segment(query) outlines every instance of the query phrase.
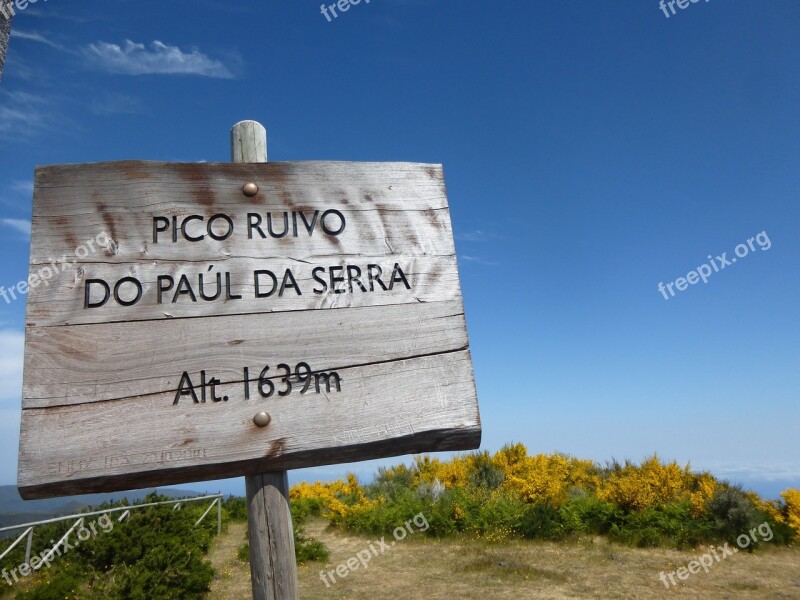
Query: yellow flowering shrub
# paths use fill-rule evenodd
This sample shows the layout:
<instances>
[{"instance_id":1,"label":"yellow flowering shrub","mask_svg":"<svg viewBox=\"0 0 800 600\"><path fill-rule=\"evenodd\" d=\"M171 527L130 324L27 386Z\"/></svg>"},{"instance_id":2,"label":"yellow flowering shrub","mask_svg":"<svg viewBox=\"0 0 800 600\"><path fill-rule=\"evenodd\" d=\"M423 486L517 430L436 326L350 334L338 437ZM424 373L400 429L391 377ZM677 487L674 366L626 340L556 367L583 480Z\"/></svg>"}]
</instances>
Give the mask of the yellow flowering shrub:
<instances>
[{"instance_id":1,"label":"yellow flowering shrub","mask_svg":"<svg viewBox=\"0 0 800 600\"><path fill-rule=\"evenodd\" d=\"M466 487L469 482L471 471L471 457L467 455L453 457L450 461L444 462L426 455L414 457L415 466L417 471L414 483L432 483L437 480L443 484L447 490L456 487Z\"/></svg>"},{"instance_id":2,"label":"yellow flowering shrub","mask_svg":"<svg viewBox=\"0 0 800 600\"><path fill-rule=\"evenodd\" d=\"M786 504L787 514L787 524L796 532L800 535L800 490L789 488L781 496Z\"/></svg>"},{"instance_id":3,"label":"yellow flowering shrub","mask_svg":"<svg viewBox=\"0 0 800 600\"><path fill-rule=\"evenodd\" d=\"M380 504L381 500L369 500L365 495L363 490L354 474L348 474L345 481L339 480L331 482L315 482L311 484L303 482L294 486L290 489L290 501L305 499L321 499L326 510L334 517L341 517L370 511Z\"/></svg>"},{"instance_id":4,"label":"yellow flowering shrub","mask_svg":"<svg viewBox=\"0 0 800 600\"><path fill-rule=\"evenodd\" d=\"M618 471L612 473L600 483L597 494L600 499L628 509L641 510L658 505L681 500L690 495L693 477L688 466L682 468L675 461L663 465L656 455L644 461L640 466L628 464Z\"/></svg>"},{"instance_id":5,"label":"yellow flowering shrub","mask_svg":"<svg viewBox=\"0 0 800 600\"><path fill-rule=\"evenodd\" d=\"M403 464L381 470L375 486L370 489L371 500L354 475L349 474L345 480L297 484L290 491L290 500L313 499L321 502L325 516L335 523L364 528L374 527L392 517L400 506L417 506L419 502L436 503L441 496L441 485L452 492L450 510L437 516L438 531L477 531L491 534L487 539L505 540L520 524L520 515L532 508L526 505L547 504L547 508L580 520L582 499L593 497L627 511L640 511L678 502L688 503L693 517L702 517L709 509L709 504L723 486L711 473L693 473L688 465L682 466L675 462L663 462L655 455L638 464L629 463L609 470L598 467L594 462L560 454L539 454L531 456L522 443L507 445L493 455L487 452L458 455L446 460L425 455L416 456L411 467ZM800 489L790 489L782 494L783 501L766 501L753 492L744 493L751 503L776 522L785 523L800 535ZM567 504L574 496L577 502Z\"/></svg>"},{"instance_id":6,"label":"yellow flowering shrub","mask_svg":"<svg viewBox=\"0 0 800 600\"><path fill-rule=\"evenodd\" d=\"M515 444L502 448L492 459L493 466L504 472L505 478L502 488L530 503L545 502L555 505L561 505L567 500L568 494L571 488L590 489L595 486L594 464L590 461L577 459L561 454L528 456L527 450L523 444Z\"/></svg>"},{"instance_id":7,"label":"yellow flowering shrub","mask_svg":"<svg viewBox=\"0 0 800 600\"><path fill-rule=\"evenodd\" d=\"M764 500L759 495L751 491L749 491L744 494L754 505L758 509L766 513L777 523L786 523L783 512L783 504L777 500Z\"/></svg>"},{"instance_id":8,"label":"yellow flowering shrub","mask_svg":"<svg viewBox=\"0 0 800 600\"><path fill-rule=\"evenodd\" d=\"M695 480L695 490L690 493L690 497L691 509L694 516L700 516L705 510L708 504L713 497L719 485L716 479L710 473L704 473L698 476L693 476Z\"/></svg>"},{"instance_id":9,"label":"yellow flowering shrub","mask_svg":"<svg viewBox=\"0 0 800 600\"><path fill-rule=\"evenodd\" d=\"M464 511L461 506L457 503L456 503L453 508L453 516L456 521L461 521L464 517Z\"/></svg>"}]
</instances>

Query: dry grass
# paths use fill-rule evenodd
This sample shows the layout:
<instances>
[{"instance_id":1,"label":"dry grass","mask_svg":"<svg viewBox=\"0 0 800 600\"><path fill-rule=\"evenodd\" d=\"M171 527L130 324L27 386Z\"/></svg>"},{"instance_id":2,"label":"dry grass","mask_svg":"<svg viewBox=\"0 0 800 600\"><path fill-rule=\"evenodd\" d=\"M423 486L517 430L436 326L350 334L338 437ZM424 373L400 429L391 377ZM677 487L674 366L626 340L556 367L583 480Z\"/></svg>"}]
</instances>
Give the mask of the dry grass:
<instances>
[{"instance_id":1,"label":"dry grass","mask_svg":"<svg viewBox=\"0 0 800 600\"><path fill-rule=\"evenodd\" d=\"M231 523L223 534L215 539L209 552L209 559L217 574L216 579L212 582L210 598L229 600L238 600L251 598L251 591L249 565L237 560L237 551L246 541L247 524L243 523Z\"/></svg>"},{"instance_id":2,"label":"dry grass","mask_svg":"<svg viewBox=\"0 0 800 600\"><path fill-rule=\"evenodd\" d=\"M647 550L633 549L610 544L601 538L572 543L548 543L515 541L497 544L466 540L434 540L410 537L374 559L366 570L360 567L328 588L319 577L320 569L330 570L367 547L374 539L326 529L324 522L313 522L306 527L307 533L323 540L331 552L330 565L310 564L301 566L299 571L302 600L374 600L378 598L449 600L453 598L483 600L525 600L679 598L692 599L725 598L768 599L800 599L800 548L769 548L756 554L739 553L714 565L709 572L692 575L678 587L667 591L658 578L660 571L671 571L697 557L702 551ZM212 553L212 560L219 561L224 550L226 571L215 583L210 600L228 599L239 600L250 597L249 566L235 559L236 548L244 542L244 527L233 528L223 537L238 536L236 540L223 542Z\"/></svg>"}]
</instances>

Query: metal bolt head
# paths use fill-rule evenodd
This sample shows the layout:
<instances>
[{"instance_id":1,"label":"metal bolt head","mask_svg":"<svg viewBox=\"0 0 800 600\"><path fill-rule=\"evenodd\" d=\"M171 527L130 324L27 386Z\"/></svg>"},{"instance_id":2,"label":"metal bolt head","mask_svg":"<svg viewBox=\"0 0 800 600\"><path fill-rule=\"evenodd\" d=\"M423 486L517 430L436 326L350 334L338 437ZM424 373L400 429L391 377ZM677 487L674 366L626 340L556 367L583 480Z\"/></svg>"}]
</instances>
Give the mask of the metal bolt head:
<instances>
[{"instance_id":1,"label":"metal bolt head","mask_svg":"<svg viewBox=\"0 0 800 600\"><path fill-rule=\"evenodd\" d=\"M244 185L242 189L243 192L246 196L251 197L255 196L258 192L259 188L258 188L257 184L253 183L254 182L249 182Z\"/></svg>"},{"instance_id":2,"label":"metal bolt head","mask_svg":"<svg viewBox=\"0 0 800 600\"><path fill-rule=\"evenodd\" d=\"M271 417L268 413L264 412L259 412L261 413L256 414L254 418L254 422L256 426L263 428L269 425L271 421Z\"/></svg>"}]
</instances>

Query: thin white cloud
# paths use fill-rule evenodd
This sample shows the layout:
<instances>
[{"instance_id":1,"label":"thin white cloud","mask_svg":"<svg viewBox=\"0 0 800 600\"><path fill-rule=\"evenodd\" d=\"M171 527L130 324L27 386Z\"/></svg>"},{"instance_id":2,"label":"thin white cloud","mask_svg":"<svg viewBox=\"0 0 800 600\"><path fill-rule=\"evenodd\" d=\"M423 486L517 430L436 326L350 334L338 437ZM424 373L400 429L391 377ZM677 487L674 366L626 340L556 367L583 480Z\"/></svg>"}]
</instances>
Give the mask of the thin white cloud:
<instances>
[{"instance_id":1,"label":"thin white cloud","mask_svg":"<svg viewBox=\"0 0 800 600\"><path fill-rule=\"evenodd\" d=\"M31 132L40 129L43 121L41 115L36 111L25 110L23 107L15 107L0 105L0 134L9 134L20 131L25 132Z\"/></svg>"},{"instance_id":2,"label":"thin white cloud","mask_svg":"<svg viewBox=\"0 0 800 600\"><path fill-rule=\"evenodd\" d=\"M104 116L115 115L127 115L140 114L144 111L144 107L141 101L137 98L119 93L108 93L93 100L91 106L91 110L96 114Z\"/></svg>"},{"instance_id":3,"label":"thin white cloud","mask_svg":"<svg viewBox=\"0 0 800 600\"><path fill-rule=\"evenodd\" d=\"M463 254L458 257L465 261L483 265L492 266L497 265L498 263L481 257L469 255L463 255Z\"/></svg>"},{"instance_id":4,"label":"thin white cloud","mask_svg":"<svg viewBox=\"0 0 800 600\"><path fill-rule=\"evenodd\" d=\"M130 75L165 74L177 74L229 79L234 77L230 69L220 61L210 58L196 49L186 53L176 46L170 46L156 40L148 48L144 45L127 40L122 46L105 42L96 42L85 48L83 54L92 66L111 73Z\"/></svg>"},{"instance_id":5,"label":"thin white cloud","mask_svg":"<svg viewBox=\"0 0 800 600\"><path fill-rule=\"evenodd\" d=\"M10 183L2 194L0 194L0 204L19 210L21 209L20 200L21 197L26 205L29 202L32 195L34 186L32 181L18 180Z\"/></svg>"},{"instance_id":6,"label":"thin white cloud","mask_svg":"<svg viewBox=\"0 0 800 600\"><path fill-rule=\"evenodd\" d=\"M0 223L14 229L28 237L30 236L31 230L31 222L23 219L5 218L0 219Z\"/></svg>"},{"instance_id":7,"label":"thin white cloud","mask_svg":"<svg viewBox=\"0 0 800 600\"><path fill-rule=\"evenodd\" d=\"M47 120L45 107L47 103L40 97L22 92L5 92L0 95L0 137L12 137L18 139L25 139L42 129L45 125Z\"/></svg>"},{"instance_id":8,"label":"thin white cloud","mask_svg":"<svg viewBox=\"0 0 800 600\"><path fill-rule=\"evenodd\" d=\"M34 189L34 184L32 180L20 180L14 181L11 185L11 189L15 192L22 194L32 194Z\"/></svg>"},{"instance_id":9,"label":"thin white cloud","mask_svg":"<svg viewBox=\"0 0 800 600\"><path fill-rule=\"evenodd\" d=\"M49 81L50 75L44 64L34 61L20 53L12 53L12 56L7 56L4 77L13 77L13 79L39 85L44 81Z\"/></svg>"},{"instance_id":10,"label":"thin white cloud","mask_svg":"<svg viewBox=\"0 0 800 600\"><path fill-rule=\"evenodd\" d=\"M11 330L0 330L0 408L7 408L18 404L21 397L24 347L24 333ZM0 302L5 303L1 298Z\"/></svg>"},{"instance_id":11,"label":"thin white cloud","mask_svg":"<svg viewBox=\"0 0 800 600\"><path fill-rule=\"evenodd\" d=\"M56 49L63 50L63 46L54 42L43 35L35 32L28 32L16 29L12 29L11 36L13 38L27 40L47 45Z\"/></svg>"},{"instance_id":12,"label":"thin white cloud","mask_svg":"<svg viewBox=\"0 0 800 600\"><path fill-rule=\"evenodd\" d=\"M76 7L72 6L69 10L58 10L52 2L45 8L38 8L29 7L25 12L25 17L32 17L46 19L49 21L58 20L68 21L73 23L82 24L100 21L107 21L111 20L110 15L100 14L96 11L86 15L76 15Z\"/></svg>"},{"instance_id":13,"label":"thin white cloud","mask_svg":"<svg viewBox=\"0 0 800 600\"><path fill-rule=\"evenodd\" d=\"M776 461L771 463L745 464L747 463L736 464L713 462L701 465L703 470L708 470L721 477L731 479L741 478L751 480L773 481L794 480L800 481L800 462L782 461Z\"/></svg>"},{"instance_id":14,"label":"thin white cloud","mask_svg":"<svg viewBox=\"0 0 800 600\"><path fill-rule=\"evenodd\" d=\"M494 235L483 230L477 229L477 230L466 232L456 232L455 237L458 240L466 242L481 242L489 240L494 238Z\"/></svg>"}]
</instances>

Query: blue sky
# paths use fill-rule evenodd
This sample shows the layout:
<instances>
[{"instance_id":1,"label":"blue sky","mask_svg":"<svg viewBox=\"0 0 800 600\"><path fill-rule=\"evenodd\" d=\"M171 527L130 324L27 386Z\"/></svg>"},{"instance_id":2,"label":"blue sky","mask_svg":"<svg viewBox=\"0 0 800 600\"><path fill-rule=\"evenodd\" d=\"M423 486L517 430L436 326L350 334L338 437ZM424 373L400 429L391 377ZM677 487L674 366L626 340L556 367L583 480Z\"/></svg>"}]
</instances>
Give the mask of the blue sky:
<instances>
[{"instance_id":1,"label":"blue sky","mask_svg":"<svg viewBox=\"0 0 800 600\"><path fill-rule=\"evenodd\" d=\"M228 161L230 126L241 119L256 119L268 126L270 160L390 160L444 163L446 173L487 449L522 440L532 452L561 451L600 461L643 458L655 452L765 490L800 483L800 319L798 315L800 135L800 5L795 0L700 2L667 18L654 0L544 2L364 1L328 23L315 1L266 2L51 0L27 9L16 20L0 97L0 286L26 279L33 165L131 159L175 161ZM0 485L16 481L24 304L0 302ZM666 301L657 288L690 272L764 231L771 243ZM295 473L292 478L373 472L374 463ZM209 487L243 491L238 480Z\"/></svg>"}]
</instances>

